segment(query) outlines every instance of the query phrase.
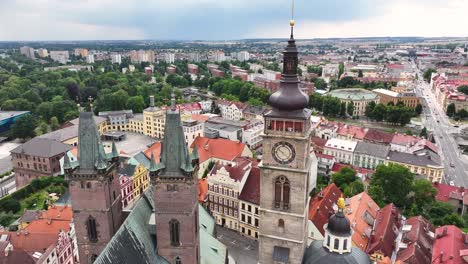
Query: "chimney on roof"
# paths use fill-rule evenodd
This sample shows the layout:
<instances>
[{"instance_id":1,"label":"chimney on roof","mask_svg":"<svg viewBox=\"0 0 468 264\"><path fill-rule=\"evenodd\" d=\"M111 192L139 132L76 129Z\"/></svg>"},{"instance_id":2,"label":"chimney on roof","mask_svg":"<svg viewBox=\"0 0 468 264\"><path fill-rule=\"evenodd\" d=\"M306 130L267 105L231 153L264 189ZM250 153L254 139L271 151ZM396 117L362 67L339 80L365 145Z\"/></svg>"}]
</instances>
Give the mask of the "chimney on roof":
<instances>
[{"instance_id":1,"label":"chimney on roof","mask_svg":"<svg viewBox=\"0 0 468 264\"><path fill-rule=\"evenodd\" d=\"M150 97L150 107L154 107L154 97L152 94Z\"/></svg>"}]
</instances>

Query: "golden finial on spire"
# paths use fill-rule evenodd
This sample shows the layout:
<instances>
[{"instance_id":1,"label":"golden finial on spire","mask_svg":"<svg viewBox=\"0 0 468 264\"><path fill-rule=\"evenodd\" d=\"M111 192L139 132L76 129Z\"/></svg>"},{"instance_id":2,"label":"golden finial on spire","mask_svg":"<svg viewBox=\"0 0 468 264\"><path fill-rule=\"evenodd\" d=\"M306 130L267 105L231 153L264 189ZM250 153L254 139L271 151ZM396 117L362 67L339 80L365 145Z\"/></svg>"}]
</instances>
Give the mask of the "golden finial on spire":
<instances>
[{"instance_id":1,"label":"golden finial on spire","mask_svg":"<svg viewBox=\"0 0 468 264\"><path fill-rule=\"evenodd\" d=\"M293 28L295 24L294 15L294 0L292 0L291 13L290 25L291 27L291 39L293 39Z\"/></svg>"},{"instance_id":2,"label":"golden finial on spire","mask_svg":"<svg viewBox=\"0 0 468 264\"><path fill-rule=\"evenodd\" d=\"M338 208L342 210L344 210L346 207L345 200L342 195L338 200L337 203Z\"/></svg>"}]
</instances>

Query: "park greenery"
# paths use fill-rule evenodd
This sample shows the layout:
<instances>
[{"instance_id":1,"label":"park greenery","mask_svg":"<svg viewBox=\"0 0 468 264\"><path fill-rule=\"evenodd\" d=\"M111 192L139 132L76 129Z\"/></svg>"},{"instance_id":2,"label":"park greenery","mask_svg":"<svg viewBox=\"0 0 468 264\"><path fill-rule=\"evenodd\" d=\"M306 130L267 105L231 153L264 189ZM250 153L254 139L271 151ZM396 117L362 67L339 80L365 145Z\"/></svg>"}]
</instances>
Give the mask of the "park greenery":
<instances>
[{"instance_id":1,"label":"park greenery","mask_svg":"<svg viewBox=\"0 0 468 264\"><path fill-rule=\"evenodd\" d=\"M333 174L331 178L332 182L343 192L346 197L351 197L364 191L364 185L359 177L356 176L356 171L349 167L343 167L341 170Z\"/></svg>"},{"instance_id":2,"label":"park greenery","mask_svg":"<svg viewBox=\"0 0 468 264\"><path fill-rule=\"evenodd\" d=\"M438 71L432 68L430 68L426 70L425 71L423 74L423 79L427 82L429 83L431 80L432 73L436 73Z\"/></svg>"},{"instance_id":3,"label":"park greenery","mask_svg":"<svg viewBox=\"0 0 468 264\"><path fill-rule=\"evenodd\" d=\"M460 119L464 119L468 118L468 111L464 110L466 109L461 109L458 111L456 111L456 107L454 103L450 103L447 107L446 112L447 116L448 116L457 120Z\"/></svg>"},{"instance_id":4,"label":"park greenery","mask_svg":"<svg viewBox=\"0 0 468 264\"><path fill-rule=\"evenodd\" d=\"M16 219L20 217L24 210L28 209L31 210L38 210L47 209L48 204L50 204L49 198L49 194L54 193L59 196L65 193L68 187L66 182L63 177L59 176L55 177L42 177L34 180L29 184L13 193L0 199L0 225L7 226L13 222Z\"/></svg>"},{"instance_id":5,"label":"park greenery","mask_svg":"<svg viewBox=\"0 0 468 264\"><path fill-rule=\"evenodd\" d=\"M365 111L365 115L370 119L379 122L386 122L393 125L397 125L404 126L410 122L411 118L422 112L422 106L415 109L408 107L404 106L403 103L399 102L395 105L392 103L385 105L381 103L377 104L374 102L370 102L366 107Z\"/></svg>"}]
</instances>

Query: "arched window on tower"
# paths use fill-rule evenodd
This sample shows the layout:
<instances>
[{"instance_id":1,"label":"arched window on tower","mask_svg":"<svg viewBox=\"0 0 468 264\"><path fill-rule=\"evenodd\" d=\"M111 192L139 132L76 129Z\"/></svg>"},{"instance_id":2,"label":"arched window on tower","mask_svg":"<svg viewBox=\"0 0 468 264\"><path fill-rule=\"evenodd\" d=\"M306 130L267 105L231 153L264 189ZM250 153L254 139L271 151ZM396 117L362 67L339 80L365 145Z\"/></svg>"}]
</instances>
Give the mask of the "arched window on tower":
<instances>
[{"instance_id":1,"label":"arched window on tower","mask_svg":"<svg viewBox=\"0 0 468 264\"><path fill-rule=\"evenodd\" d=\"M181 259L178 255L175 259L175 264L182 264L182 260Z\"/></svg>"},{"instance_id":2,"label":"arched window on tower","mask_svg":"<svg viewBox=\"0 0 468 264\"><path fill-rule=\"evenodd\" d=\"M175 219L172 219L169 223L170 231L171 246L179 246L180 244L180 226L179 222Z\"/></svg>"},{"instance_id":3,"label":"arched window on tower","mask_svg":"<svg viewBox=\"0 0 468 264\"><path fill-rule=\"evenodd\" d=\"M90 215L87 221L87 225L88 237L91 242L95 242L98 240L97 231L96 219L91 216Z\"/></svg>"},{"instance_id":4,"label":"arched window on tower","mask_svg":"<svg viewBox=\"0 0 468 264\"><path fill-rule=\"evenodd\" d=\"M339 239L337 238L335 238L334 243L334 249L338 250L339 246Z\"/></svg>"},{"instance_id":5,"label":"arched window on tower","mask_svg":"<svg viewBox=\"0 0 468 264\"><path fill-rule=\"evenodd\" d=\"M290 184L288 179L284 176L280 176L276 178L274 185L274 204L275 208L281 208L285 210L289 210L290 196Z\"/></svg>"}]
</instances>

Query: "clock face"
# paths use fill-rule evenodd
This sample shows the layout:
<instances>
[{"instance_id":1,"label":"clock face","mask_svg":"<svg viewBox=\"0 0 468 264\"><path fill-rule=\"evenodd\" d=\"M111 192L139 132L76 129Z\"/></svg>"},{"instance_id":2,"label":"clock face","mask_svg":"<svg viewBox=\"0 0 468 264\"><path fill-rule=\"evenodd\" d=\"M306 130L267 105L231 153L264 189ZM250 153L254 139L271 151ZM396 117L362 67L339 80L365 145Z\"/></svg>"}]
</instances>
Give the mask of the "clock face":
<instances>
[{"instance_id":1,"label":"clock face","mask_svg":"<svg viewBox=\"0 0 468 264\"><path fill-rule=\"evenodd\" d=\"M291 163L294 159L296 154L294 148L290 143L281 141L275 144L272 149L273 159L274 157L275 161L281 164L287 164Z\"/></svg>"}]
</instances>

